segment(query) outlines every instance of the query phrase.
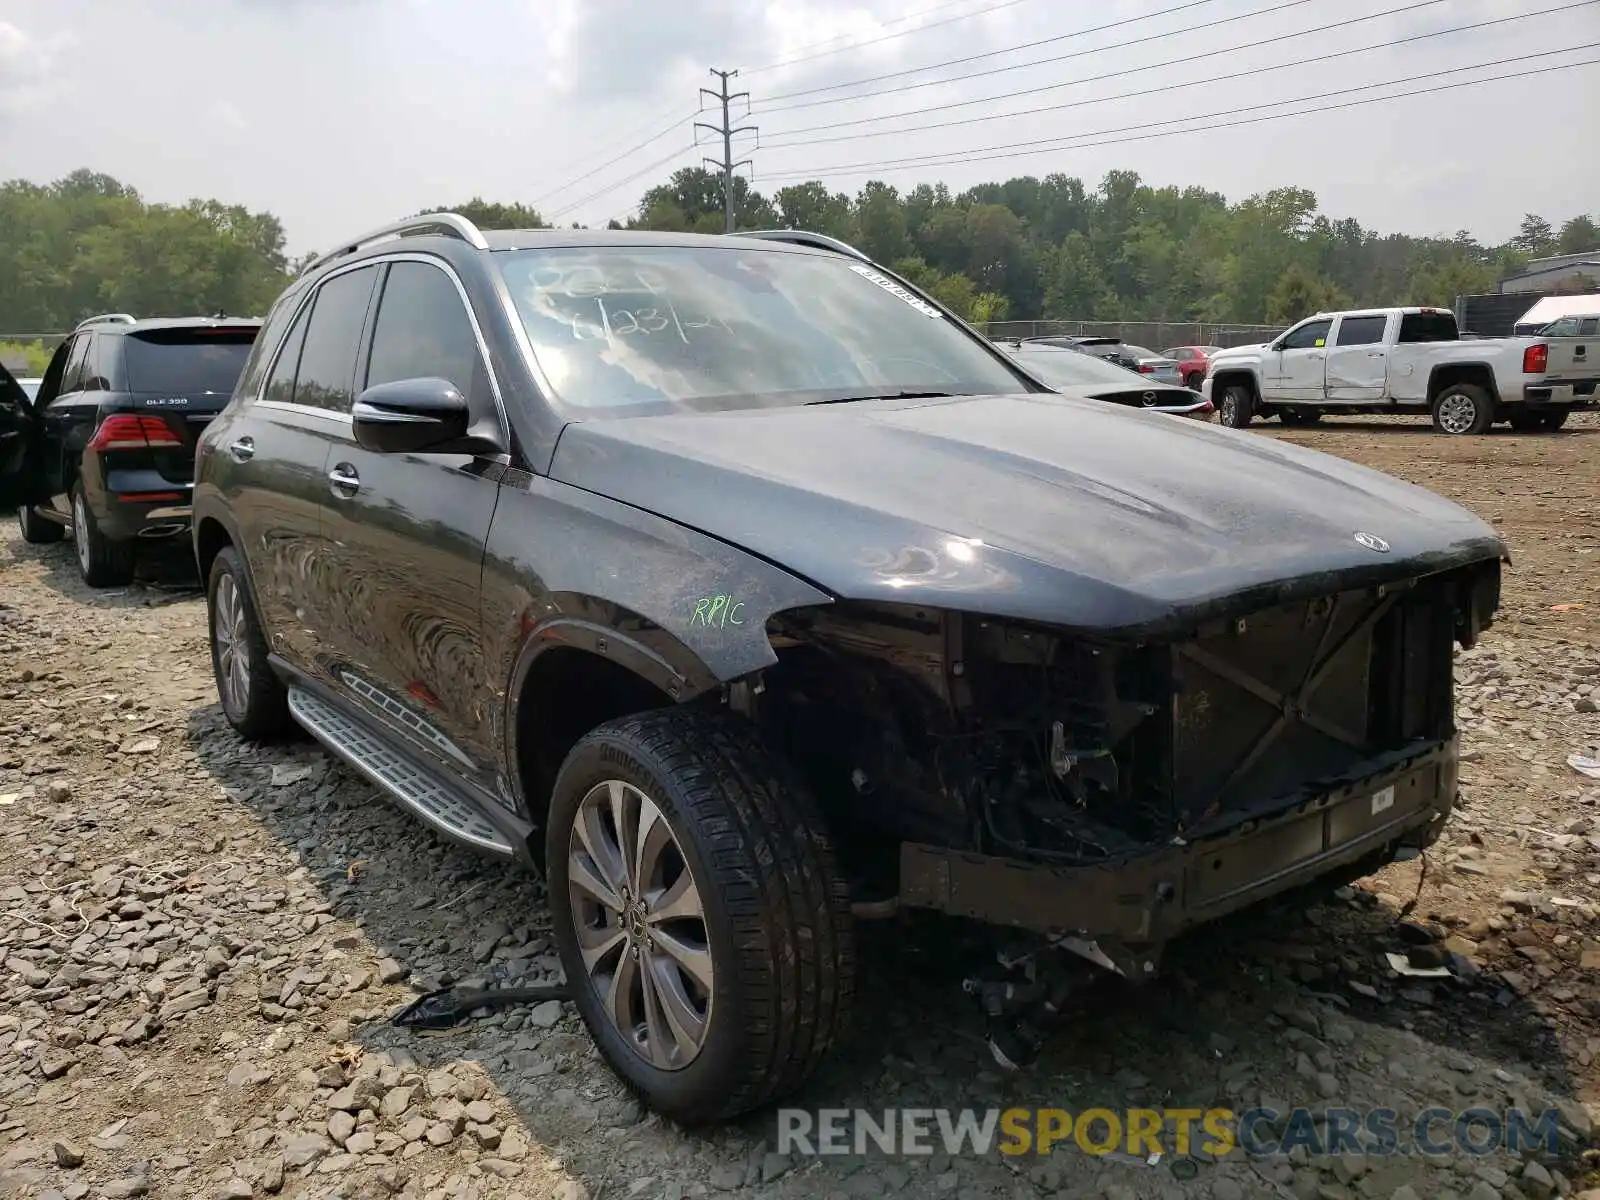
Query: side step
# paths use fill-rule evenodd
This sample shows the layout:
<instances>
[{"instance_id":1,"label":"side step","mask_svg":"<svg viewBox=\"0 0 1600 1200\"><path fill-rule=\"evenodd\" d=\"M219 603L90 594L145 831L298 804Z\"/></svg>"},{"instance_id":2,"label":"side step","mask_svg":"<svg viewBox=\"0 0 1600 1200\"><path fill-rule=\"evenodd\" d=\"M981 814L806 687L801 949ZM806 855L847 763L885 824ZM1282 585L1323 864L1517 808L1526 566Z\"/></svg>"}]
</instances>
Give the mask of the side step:
<instances>
[{"instance_id":1,"label":"side step","mask_svg":"<svg viewBox=\"0 0 1600 1200\"><path fill-rule=\"evenodd\" d=\"M302 687L290 687L287 699L293 717L326 747L388 793L404 807L445 836L490 853L509 858L516 854L512 844L468 801L407 760L378 737L332 705Z\"/></svg>"}]
</instances>

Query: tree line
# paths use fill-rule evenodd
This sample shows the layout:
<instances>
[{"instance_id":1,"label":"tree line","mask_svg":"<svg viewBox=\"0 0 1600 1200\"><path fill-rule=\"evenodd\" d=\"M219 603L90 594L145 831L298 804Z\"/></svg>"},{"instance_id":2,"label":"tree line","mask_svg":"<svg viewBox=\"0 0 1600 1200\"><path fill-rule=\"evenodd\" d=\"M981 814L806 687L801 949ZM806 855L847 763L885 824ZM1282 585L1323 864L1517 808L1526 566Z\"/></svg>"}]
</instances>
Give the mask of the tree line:
<instances>
[{"instance_id":1,"label":"tree line","mask_svg":"<svg viewBox=\"0 0 1600 1200\"><path fill-rule=\"evenodd\" d=\"M1435 238L1383 233L1321 213L1313 191L1283 187L1233 202L1208 188L1153 187L1131 171L1111 171L1094 188L1066 174L1015 178L954 192L940 183L902 190L875 180L851 195L813 180L762 194L741 177L733 182L739 228L801 227L847 240L927 289L968 319L1152 320L1282 324L1319 308L1406 303L1449 305L1457 294L1485 293L1532 258L1600 248L1600 232L1590 215L1576 215L1558 225L1529 213L1516 236L1503 245L1484 245L1469 230ZM284 230L275 215L205 198L174 206L147 202L135 189L99 172L80 170L48 185L16 180L0 185L0 333L60 332L91 313L122 310L136 314L262 313L305 261L286 258ZM702 168L683 168L646 192L633 216L608 223L614 228L720 233L724 220L721 176ZM531 206L476 199L448 206L489 229L547 225Z\"/></svg>"}]
</instances>

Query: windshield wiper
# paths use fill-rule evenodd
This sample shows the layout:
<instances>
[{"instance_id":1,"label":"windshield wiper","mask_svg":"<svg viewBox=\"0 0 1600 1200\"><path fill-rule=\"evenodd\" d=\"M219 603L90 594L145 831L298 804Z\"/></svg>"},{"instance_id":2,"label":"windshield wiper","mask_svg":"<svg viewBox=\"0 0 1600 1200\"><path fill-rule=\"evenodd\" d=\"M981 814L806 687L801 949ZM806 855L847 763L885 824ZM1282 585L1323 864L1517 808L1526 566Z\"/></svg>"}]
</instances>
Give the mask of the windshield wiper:
<instances>
[{"instance_id":1,"label":"windshield wiper","mask_svg":"<svg viewBox=\"0 0 1600 1200\"><path fill-rule=\"evenodd\" d=\"M897 390L816 400L807 402L807 406L836 404L875 400L905 400L953 397L960 394L944 391L927 391Z\"/></svg>"}]
</instances>

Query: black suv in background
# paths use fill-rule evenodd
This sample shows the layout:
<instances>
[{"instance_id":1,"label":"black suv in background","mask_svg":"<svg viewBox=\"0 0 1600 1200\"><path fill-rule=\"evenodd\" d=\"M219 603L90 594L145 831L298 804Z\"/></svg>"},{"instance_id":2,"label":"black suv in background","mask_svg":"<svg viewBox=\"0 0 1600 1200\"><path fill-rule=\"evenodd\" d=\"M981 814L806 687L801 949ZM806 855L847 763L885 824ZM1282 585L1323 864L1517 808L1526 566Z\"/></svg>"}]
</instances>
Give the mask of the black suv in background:
<instances>
[{"instance_id":1,"label":"black suv in background","mask_svg":"<svg viewBox=\"0 0 1600 1200\"><path fill-rule=\"evenodd\" d=\"M1055 946L1142 981L1157 976L1162 944L1190 926L1315 878L1355 875L1436 839L1457 794L1451 641L1472 642L1497 608L1502 543L1481 520L1429 492L1327 455L1140 409L1059 395L913 285L831 238L789 231L715 237L605 230L481 231L457 214L437 214L375 231L311 265L271 309L230 404L199 438L193 526L219 696L229 722L248 738L271 737L295 720L427 824L487 854L543 867L555 941L579 1011L607 1060L656 1110L689 1123L726 1118L795 1089L840 1035L853 993L855 922L915 908L957 914L1028 937L1043 981ZM1020 1043L1000 1024L991 1044L1004 1062Z\"/></svg>"},{"instance_id":2,"label":"black suv in background","mask_svg":"<svg viewBox=\"0 0 1600 1200\"><path fill-rule=\"evenodd\" d=\"M82 579L93 587L119 586L133 578L138 542L188 535L195 449L198 434L228 400L259 329L259 321L221 318L137 319L128 314L108 314L83 321L54 353L35 398L12 416L25 471L8 485L25 541L58 542L72 529Z\"/></svg>"}]
</instances>

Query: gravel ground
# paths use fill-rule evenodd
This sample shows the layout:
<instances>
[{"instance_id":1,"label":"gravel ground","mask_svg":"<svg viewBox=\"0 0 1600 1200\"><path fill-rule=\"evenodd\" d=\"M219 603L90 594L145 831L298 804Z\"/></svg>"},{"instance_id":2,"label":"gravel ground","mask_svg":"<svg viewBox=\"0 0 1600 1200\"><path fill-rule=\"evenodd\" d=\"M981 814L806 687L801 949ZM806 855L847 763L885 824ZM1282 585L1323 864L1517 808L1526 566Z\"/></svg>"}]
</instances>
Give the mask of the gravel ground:
<instances>
[{"instance_id":1,"label":"gravel ground","mask_svg":"<svg viewBox=\"0 0 1600 1200\"><path fill-rule=\"evenodd\" d=\"M1600 742L1600 420L1585 418L1564 435L1443 439L1412 423L1344 421L1278 435L1398 473L1465 502L1503 529L1515 556L1500 624L1458 666L1465 806L1426 861L1397 864L1353 887L1251 913L1175 948L1168 978L1140 992L1106 980L1089 993L1033 1071L1005 1076L995 1069L941 942L870 928L854 1037L799 1103L823 1107L948 1106L1389 1106L1407 1119L1428 1107L1559 1107L1562 1145L1556 1156L1313 1156L1137 1159L1083 1155L789 1158L774 1153L772 1116L690 1136L641 1112L599 1061L570 1007L552 1002L433 1034L395 1028L387 1020L417 990L456 980L539 982L559 977L538 886L441 843L309 743L248 749L229 732L213 699L201 602L179 563L151 565L147 580L118 593L90 593L78 583L69 546L26 547L8 521L0 547L0 1195L55 1197L641 1197L1168 1197L1304 1200L1552 1197L1584 1188L1600 1065L1600 786L1565 763ZM1385 952L1456 956L1447 979L1396 977Z\"/></svg>"}]
</instances>

